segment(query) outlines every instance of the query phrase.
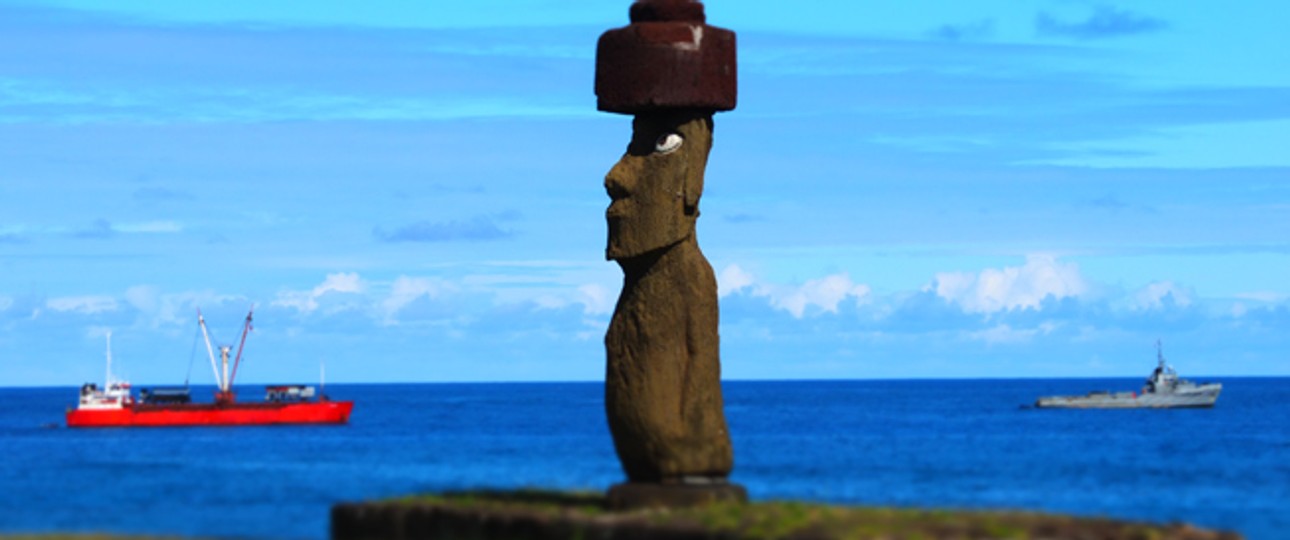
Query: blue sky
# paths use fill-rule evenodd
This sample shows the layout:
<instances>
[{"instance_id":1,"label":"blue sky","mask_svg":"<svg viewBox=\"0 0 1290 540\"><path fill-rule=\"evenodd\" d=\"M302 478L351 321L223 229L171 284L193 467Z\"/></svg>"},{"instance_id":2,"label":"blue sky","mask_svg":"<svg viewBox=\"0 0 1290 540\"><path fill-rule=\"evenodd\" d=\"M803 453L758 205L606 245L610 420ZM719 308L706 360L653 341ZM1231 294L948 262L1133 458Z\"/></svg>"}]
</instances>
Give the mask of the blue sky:
<instances>
[{"instance_id":1,"label":"blue sky","mask_svg":"<svg viewBox=\"0 0 1290 540\"><path fill-rule=\"evenodd\" d=\"M627 2L536 0L313 2L0 1L0 385L70 385L101 378L104 334L111 329L118 372L141 384L179 383L189 371L199 306L219 341L232 342L246 308L256 306L256 329L248 343L242 382L308 382L326 361L328 380L340 382L598 380L604 372L602 339L622 277L604 258L604 175L626 147L630 117L596 112L592 84L595 41L601 31L627 23ZM1183 375L1290 375L1290 72L1289 3L1039 1L900 2L717 0L706 3L709 22L739 33L740 98L736 111L719 114L698 235L721 283L723 364L726 378L1056 377L1144 375L1153 365L1156 338ZM191 368L195 383L210 377L200 355Z\"/></svg>"}]
</instances>

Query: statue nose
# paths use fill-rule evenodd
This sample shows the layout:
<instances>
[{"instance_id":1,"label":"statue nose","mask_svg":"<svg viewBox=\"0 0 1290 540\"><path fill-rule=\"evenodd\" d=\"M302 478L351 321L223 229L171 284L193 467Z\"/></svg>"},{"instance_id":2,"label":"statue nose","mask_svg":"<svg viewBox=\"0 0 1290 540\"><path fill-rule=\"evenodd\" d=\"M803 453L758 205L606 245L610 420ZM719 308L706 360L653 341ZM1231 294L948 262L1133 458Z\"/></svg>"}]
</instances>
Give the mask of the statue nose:
<instances>
[{"instance_id":1,"label":"statue nose","mask_svg":"<svg viewBox=\"0 0 1290 540\"><path fill-rule=\"evenodd\" d=\"M631 177L624 172L621 160L607 174L605 178L605 187L610 198L615 200L627 197L630 193L625 180Z\"/></svg>"}]
</instances>

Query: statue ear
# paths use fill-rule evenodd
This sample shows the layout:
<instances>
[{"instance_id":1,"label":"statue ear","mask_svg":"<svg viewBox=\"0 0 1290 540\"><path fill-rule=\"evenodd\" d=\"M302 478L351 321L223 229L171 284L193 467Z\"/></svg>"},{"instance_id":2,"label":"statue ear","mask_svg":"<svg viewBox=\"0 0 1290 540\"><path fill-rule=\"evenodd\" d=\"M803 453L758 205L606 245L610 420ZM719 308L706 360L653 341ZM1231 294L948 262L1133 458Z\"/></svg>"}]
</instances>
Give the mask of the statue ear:
<instances>
[{"instance_id":1,"label":"statue ear","mask_svg":"<svg viewBox=\"0 0 1290 540\"><path fill-rule=\"evenodd\" d=\"M699 200L703 192L707 158L712 146L711 132L713 127L711 114L703 118L705 124L707 136L703 136L704 130L695 129L687 133L688 137L686 142L691 145L684 150L688 152L687 159L687 169L683 182L681 195L683 199L685 215L689 217L697 217L699 213Z\"/></svg>"}]
</instances>

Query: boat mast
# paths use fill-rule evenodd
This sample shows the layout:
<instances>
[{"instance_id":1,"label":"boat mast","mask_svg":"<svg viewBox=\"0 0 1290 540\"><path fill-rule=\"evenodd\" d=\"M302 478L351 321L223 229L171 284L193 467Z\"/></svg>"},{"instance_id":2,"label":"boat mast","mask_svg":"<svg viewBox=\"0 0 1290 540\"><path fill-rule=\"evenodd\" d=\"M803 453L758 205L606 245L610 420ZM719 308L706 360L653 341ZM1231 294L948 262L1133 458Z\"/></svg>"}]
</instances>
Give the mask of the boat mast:
<instances>
[{"instance_id":1,"label":"boat mast","mask_svg":"<svg viewBox=\"0 0 1290 540\"><path fill-rule=\"evenodd\" d=\"M104 391L106 391L110 388L112 380L111 367L112 362L111 347L111 332L109 329L106 334L106 365L104 385Z\"/></svg>"},{"instance_id":2,"label":"boat mast","mask_svg":"<svg viewBox=\"0 0 1290 540\"><path fill-rule=\"evenodd\" d=\"M228 379L230 388L232 383L235 379L245 343L248 333L252 328L252 322L253 306L247 315L244 326L233 367L232 376Z\"/></svg>"},{"instance_id":3,"label":"boat mast","mask_svg":"<svg viewBox=\"0 0 1290 540\"><path fill-rule=\"evenodd\" d=\"M207 327L203 316L198 308L199 320L199 324L203 334L211 365L218 387L222 391L226 390L223 378L220 375L216 362Z\"/></svg>"},{"instance_id":4,"label":"boat mast","mask_svg":"<svg viewBox=\"0 0 1290 540\"><path fill-rule=\"evenodd\" d=\"M229 370L229 358L228 358L231 347L229 346L224 345L220 346L221 352L221 362L223 370L223 384L221 388L222 392L227 393L230 387Z\"/></svg>"}]
</instances>

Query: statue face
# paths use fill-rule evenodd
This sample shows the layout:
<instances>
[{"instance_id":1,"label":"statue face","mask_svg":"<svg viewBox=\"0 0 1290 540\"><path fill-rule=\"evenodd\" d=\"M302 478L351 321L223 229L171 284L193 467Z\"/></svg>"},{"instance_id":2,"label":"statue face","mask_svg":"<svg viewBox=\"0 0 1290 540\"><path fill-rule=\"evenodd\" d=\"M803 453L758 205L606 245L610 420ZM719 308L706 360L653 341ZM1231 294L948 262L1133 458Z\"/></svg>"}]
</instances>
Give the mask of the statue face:
<instances>
[{"instance_id":1,"label":"statue face","mask_svg":"<svg viewBox=\"0 0 1290 540\"><path fill-rule=\"evenodd\" d=\"M698 212L698 202L702 193L705 167L712 140L711 115L695 113L653 113L637 115L633 122L633 136L626 153L606 176L605 187L612 201L606 212L609 233L606 259L617 260L634 257L675 244L693 235Z\"/></svg>"}]
</instances>

